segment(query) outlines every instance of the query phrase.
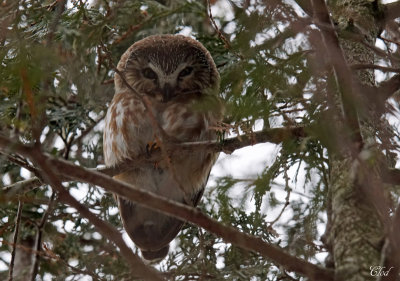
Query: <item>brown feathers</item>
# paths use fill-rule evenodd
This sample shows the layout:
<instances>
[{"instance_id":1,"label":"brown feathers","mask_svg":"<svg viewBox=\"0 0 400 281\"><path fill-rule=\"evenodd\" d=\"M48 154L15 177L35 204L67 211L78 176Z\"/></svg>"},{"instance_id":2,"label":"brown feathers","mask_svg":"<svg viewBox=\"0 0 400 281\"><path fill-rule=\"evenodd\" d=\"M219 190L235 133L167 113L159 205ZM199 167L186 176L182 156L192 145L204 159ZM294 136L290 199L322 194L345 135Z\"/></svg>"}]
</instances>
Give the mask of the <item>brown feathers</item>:
<instances>
[{"instance_id":1,"label":"brown feathers","mask_svg":"<svg viewBox=\"0 0 400 281\"><path fill-rule=\"evenodd\" d=\"M117 67L131 87L141 96L146 96L150 103L150 107L145 107L140 97L133 93L117 73L115 77L115 87L116 93L110 106L105 120L104 141L104 151L106 166L115 165L127 159L133 159L139 155L146 153L146 146L156 140L154 124L150 118L149 111L168 136L178 141L201 141L212 140L216 138L215 132L209 129L222 119L222 108L203 104L209 100L219 101L216 95L219 87L219 75L209 52L197 40L179 35L157 35L148 37L132 45L123 55ZM217 158L217 154L200 150L192 153L179 155L170 160L155 164L155 168L144 167L115 176L115 178L129 183L135 187L147 190L175 201L195 206L200 199L207 181L212 166ZM149 209L136 203L118 197L120 213L124 227L130 237L141 250L145 259L160 259L167 255L170 241L177 235L182 226L182 221Z\"/></svg>"}]
</instances>

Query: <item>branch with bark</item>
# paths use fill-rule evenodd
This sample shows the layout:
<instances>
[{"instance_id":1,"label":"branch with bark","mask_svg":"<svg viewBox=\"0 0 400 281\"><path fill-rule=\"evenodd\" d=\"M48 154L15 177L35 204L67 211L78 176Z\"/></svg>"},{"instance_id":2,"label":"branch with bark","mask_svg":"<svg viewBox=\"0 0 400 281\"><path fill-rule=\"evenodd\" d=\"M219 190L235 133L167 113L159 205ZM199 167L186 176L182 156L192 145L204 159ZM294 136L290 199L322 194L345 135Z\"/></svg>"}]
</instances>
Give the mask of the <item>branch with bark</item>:
<instances>
[{"instance_id":1,"label":"branch with bark","mask_svg":"<svg viewBox=\"0 0 400 281\"><path fill-rule=\"evenodd\" d=\"M235 150L262 143L271 143L278 144L290 140L298 140L310 136L308 128L297 126L299 127L277 128L273 128L255 132L250 135L243 135L226 139L222 141L191 142L168 144L167 146L171 151L173 157L174 152L178 154L184 151L189 152L198 149L207 149L214 152L223 152L229 154L233 153ZM109 176L113 176L132 169L146 165L152 166L157 162L163 159L162 151L156 150L150 156L146 154L140 155L131 160L127 160L123 163L112 167L101 167L88 170L96 171ZM9 198L15 195L23 194L40 186L43 184L37 176L32 178L20 181L7 186L2 189L4 195ZM385 183L396 184L400 184L400 170L392 169L382 169L382 179ZM68 175L63 173L57 176L63 181L67 181L71 179Z\"/></svg>"},{"instance_id":2,"label":"branch with bark","mask_svg":"<svg viewBox=\"0 0 400 281\"><path fill-rule=\"evenodd\" d=\"M384 11L385 15L384 17L386 23L387 22L395 19L400 17L400 1L396 1L396 2L389 3L385 5L384 4L385 13Z\"/></svg>"},{"instance_id":3,"label":"branch with bark","mask_svg":"<svg viewBox=\"0 0 400 281\"><path fill-rule=\"evenodd\" d=\"M167 148L171 156L182 153L183 151L190 152L199 149L206 149L215 152L224 152L229 154L238 149L257 144L266 142L278 144L290 140L297 140L307 136L307 130L305 127L300 126L296 127L280 128L273 128L253 133L249 135L242 135L219 141L188 142L182 143L173 143L166 141L164 143L164 147ZM150 156L147 154L140 155L131 160L127 160L122 164L112 167L107 167L91 169L110 176L116 175L127 170L148 165L152 166L156 162L162 160L164 155L158 150L152 152ZM6 196L10 197L16 194L21 194L40 186L42 184L39 178L35 177L26 180L20 181L3 188L3 191ZM58 175L61 180L69 180L67 173ZM17 165L21 165L25 168L24 163L18 160ZM31 171L35 172L35 171L31 166ZM11 158L10 161L14 162Z\"/></svg>"},{"instance_id":4,"label":"branch with bark","mask_svg":"<svg viewBox=\"0 0 400 281\"><path fill-rule=\"evenodd\" d=\"M349 151L353 156L358 154L359 151L362 146L362 142L361 130L358 121L358 115L356 107L357 101L360 101L359 92L356 87L358 84L353 81L353 74L347 63L337 35L324 0L312 0L313 14L316 23L320 29L320 32L323 40L324 48L326 51L329 59L329 63L332 65L340 92L340 102L343 109L343 116L345 121L345 125L351 130L349 145L354 143L355 147L348 147Z\"/></svg>"},{"instance_id":5,"label":"branch with bark","mask_svg":"<svg viewBox=\"0 0 400 281\"><path fill-rule=\"evenodd\" d=\"M285 252L280 248L270 244L257 237L243 233L232 227L223 225L216 221L205 215L198 209L166 199L155 194L144 190L138 189L126 183L115 180L104 174L77 166L63 160L56 159L46 155L34 152L30 147L23 145L14 143L10 140L4 137L0 136L0 148L9 150L12 146L13 151L30 159L40 166L44 182L54 187L60 194L60 200L75 208L95 225L103 235L116 243L124 256L129 255L128 262L130 258L137 263L137 257L125 251L132 251L121 244L121 235L113 228L101 220L73 198L62 186L58 175L63 174L72 179L100 186L117 195L146 206L155 210L160 211L183 220L193 223L217 235L225 240L242 248L251 251L256 252L269 259L288 270L307 276L312 280L333 280L333 272L293 256Z\"/></svg>"},{"instance_id":6,"label":"branch with bark","mask_svg":"<svg viewBox=\"0 0 400 281\"><path fill-rule=\"evenodd\" d=\"M77 210L81 215L89 220L98 230L102 235L113 242L120 250L121 254L129 264L131 268L131 272L133 276L141 277L147 280L164 280L161 276L158 271L145 265L139 257L133 253L131 249L126 244L122 237L121 233L108 223L100 219L85 206L78 201L62 186L61 181L53 171L51 162L48 157L36 150L29 149L29 153L23 155L28 157L40 167L42 180L50 185L58 193L60 201L64 202Z\"/></svg>"},{"instance_id":7,"label":"branch with bark","mask_svg":"<svg viewBox=\"0 0 400 281\"><path fill-rule=\"evenodd\" d=\"M377 93L379 98L386 100L391 97L397 92L400 90L400 74L397 74L388 80L381 83L377 89Z\"/></svg>"}]
</instances>

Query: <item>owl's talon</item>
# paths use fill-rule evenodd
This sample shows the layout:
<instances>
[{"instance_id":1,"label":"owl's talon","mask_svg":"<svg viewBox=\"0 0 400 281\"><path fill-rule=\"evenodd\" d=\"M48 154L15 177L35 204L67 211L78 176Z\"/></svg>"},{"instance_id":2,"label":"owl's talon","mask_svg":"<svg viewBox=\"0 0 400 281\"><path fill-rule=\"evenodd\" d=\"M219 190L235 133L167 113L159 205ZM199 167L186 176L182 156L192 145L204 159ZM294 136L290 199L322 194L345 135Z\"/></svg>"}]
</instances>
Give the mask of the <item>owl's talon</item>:
<instances>
[{"instance_id":1,"label":"owl's talon","mask_svg":"<svg viewBox=\"0 0 400 281\"><path fill-rule=\"evenodd\" d=\"M156 141L151 141L146 144L146 153L149 158L153 152L160 149L160 148L157 143Z\"/></svg>"}]
</instances>

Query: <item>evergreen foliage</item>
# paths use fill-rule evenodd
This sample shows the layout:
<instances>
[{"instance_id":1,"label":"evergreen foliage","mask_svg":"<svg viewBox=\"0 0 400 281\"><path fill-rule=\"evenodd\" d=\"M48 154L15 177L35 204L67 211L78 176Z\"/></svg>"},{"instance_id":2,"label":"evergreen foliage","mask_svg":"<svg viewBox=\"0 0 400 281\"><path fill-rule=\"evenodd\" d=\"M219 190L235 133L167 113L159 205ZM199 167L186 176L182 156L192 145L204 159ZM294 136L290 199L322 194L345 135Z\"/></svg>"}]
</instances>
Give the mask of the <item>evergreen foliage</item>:
<instances>
[{"instance_id":1,"label":"evergreen foliage","mask_svg":"<svg viewBox=\"0 0 400 281\"><path fill-rule=\"evenodd\" d=\"M204 213L223 224L258 237L301 259L325 267L325 258L331 249L320 240L329 215L330 202L328 197L331 152L338 146L335 113L331 106L332 96L339 88L326 58L319 49L320 33L304 11L303 1L224 1L211 1L217 13L210 18L207 1L177 0L156 0L124 1L115 0L77 1L42 1L3 1L0 6L0 134L27 145L41 144L42 151L85 167L94 168L103 163L102 148L103 119L113 94L113 69L123 52L134 42L152 34L171 33L189 34L204 44L211 53L221 75L221 95L226 107L225 122L231 137L238 133L251 136L256 125L262 124L262 129L303 127L306 137L286 138L275 147L276 157L262 168L262 173L254 174L249 170L246 179L235 175L220 177L210 181L199 207ZM100 280L132 280L128 264L114 245L97 232L93 224L68 205L61 203L49 185L42 185L21 194L10 193L3 188L0 194L0 280L8 279L18 202L23 202L18 242L35 241L40 232L42 245L39 252L37 280ZM257 253L247 251L195 225L186 224L175 241L166 260L153 266L162 272L163 277L172 280L306 280L304 276L290 271ZM102 188L74 181L63 184L79 201L102 219L123 231L113 195ZM368 160L378 164L383 155L394 168L399 151L398 116L398 99L390 99L391 109L384 108L385 127L374 126L377 154ZM35 165L20 156L0 149L0 188L35 176ZM381 64L390 65L390 58L398 68L399 58L395 44L387 43L387 58L381 58ZM394 76L387 71L378 73L381 80L388 80ZM264 150L265 158L271 158L269 150ZM212 19L220 26L216 31ZM397 193L392 191L393 198L397 198ZM382 33L389 39L390 33Z\"/></svg>"}]
</instances>

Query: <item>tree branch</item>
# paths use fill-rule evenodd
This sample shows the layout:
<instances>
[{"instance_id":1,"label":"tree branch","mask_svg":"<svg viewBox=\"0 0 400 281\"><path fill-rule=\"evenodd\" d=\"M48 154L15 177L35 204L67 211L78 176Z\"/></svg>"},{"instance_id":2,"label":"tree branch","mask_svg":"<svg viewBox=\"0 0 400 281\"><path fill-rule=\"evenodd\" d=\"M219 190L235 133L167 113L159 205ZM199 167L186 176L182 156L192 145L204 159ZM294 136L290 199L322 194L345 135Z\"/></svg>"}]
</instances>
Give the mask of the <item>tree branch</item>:
<instances>
[{"instance_id":1,"label":"tree branch","mask_svg":"<svg viewBox=\"0 0 400 281\"><path fill-rule=\"evenodd\" d=\"M53 211L55 203L56 203L56 193L53 191L47 204L48 206L42 217L41 221L40 222L38 226L37 224L37 229L35 245L36 254L35 254L33 259L31 273L31 277L30 281L35 281L39 266L40 253L42 242L43 229L51 212Z\"/></svg>"},{"instance_id":2,"label":"tree branch","mask_svg":"<svg viewBox=\"0 0 400 281\"><path fill-rule=\"evenodd\" d=\"M400 74L397 74L388 80L381 83L380 84L377 88L378 97L381 99L385 100L385 101L392 96L397 92L400 90Z\"/></svg>"},{"instance_id":3,"label":"tree branch","mask_svg":"<svg viewBox=\"0 0 400 281\"><path fill-rule=\"evenodd\" d=\"M215 152L223 152L230 154L235 150L260 143L268 142L278 144L295 138L295 140L306 137L306 128L302 127L291 127L287 128L274 128L253 133L250 135L243 135L236 137L226 139L221 142L217 140L211 141L190 142L178 143L165 142L164 147L168 150L170 156L177 154L181 155L183 151L190 152L200 149L204 149ZM153 152L150 156L146 154L140 155L131 160L128 160L121 164L113 167L100 168L96 169L97 171L110 176L114 176L115 175L133 168L142 167L146 164L153 166L154 162L158 162L164 158L161 151L158 150Z\"/></svg>"},{"instance_id":4,"label":"tree branch","mask_svg":"<svg viewBox=\"0 0 400 281\"><path fill-rule=\"evenodd\" d=\"M39 178L35 177L29 179L20 181L2 188L2 192L7 198L15 195L19 195L40 186L42 184Z\"/></svg>"},{"instance_id":5,"label":"tree branch","mask_svg":"<svg viewBox=\"0 0 400 281\"><path fill-rule=\"evenodd\" d=\"M23 204L21 201L19 201L15 223L15 228L13 238L13 245L12 249L11 258L9 269L9 279L7 280L11 281L13 280L14 274L13 269L14 271L14 263L16 255L16 251L17 247L16 247L18 239L19 232L21 219Z\"/></svg>"},{"instance_id":6,"label":"tree branch","mask_svg":"<svg viewBox=\"0 0 400 281\"><path fill-rule=\"evenodd\" d=\"M381 174L383 182L394 185L400 185L400 171L399 169L391 168L382 168ZM400 217L400 214L399 215Z\"/></svg>"},{"instance_id":7,"label":"tree branch","mask_svg":"<svg viewBox=\"0 0 400 281\"><path fill-rule=\"evenodd\" d=\"M373 64L353 64L349 67L354 70L371 69L375 69L380 70L385 72L389 72L400 73L400 68L394 67L389 67Z\"/></svg>"},{"instance_id":8,"label":"tree branch","mask_svg":"<svg viewBox=\"0 0 400 281\"><path fill-rule=\"evenodd\" d=\"M37 164L41 169L43 179L57 191L58 191L60 200L74 208L84 217L88 219L98 230L102 235L116 244L125 260L130 265L133 276L137 275L147 280L164 280L157 271L144 264L141 259L134 254L124 241L120 232L116 230L113 226L99 218L94 214L85 206L80 203L66 190L64 188L54 172L52 171L50 158L42 154L36 150L29 150L31 151L24 156L28 157Z\"/></svg>"},{"instance_id":9,"label":"tree branch","mask_svg":"<svg viewBox=\"0 0 400 281\"><path fill-rule=\"evenodd\" d=\"M299 6L308 16L312 17L313 13L313 11L311 3L309 0L295 0L295 1Z\"/></svg>"},{"instance_id":10,"label":"tree branch","mask_svg":"<svg viewBox=\"0 0 400 281\"><path fill-rule=\"evenodd\" d=\"M385 13L384 19L386 23L387 22L393 20L400 17L400 1L396 1L396 2L389 3L384 5Z\"/></svg>"},{"instance_id":11,"label":"tree branch","mask_svg":"<svg viewBox=\"0 0 400 281\"><path fill-rule=\"evenodd\" d=\"M174 143L167 142L163 145L168 149L171 150L171 156L175 154L180 154L184 151L189 152L199 149L206 149L215 152L224 152L229 154L238 149L257 144L268 142L278 144L292 139L296 140L307 136L305 127L300 127L278 128L274 128L257 132L250 135L243 135L236 137L226 139L222 142L216 141ZM122 164L112 167L106 167L91 169L91 170L100 172L107 175L112 176L119 174L128 170L146 165L153 166L154 162L158 162L164 158L160 150L155 150L150 156L146 154L140 155L131 160L127 160ZM2 190L7 197L10 197L16 194L21 194L38 187L43 184L38 177L33 177L33 178L21 181L5 187ZM69 178L67 174L63 173L57 176L62 180L68 180Z\"/></svg>"},{"instance_id":12,"label":"tree branch","mask_svg":"<svg viewBox=\"0 0 400 281\"><path fill-rule=\"evenodd\" d=\"M269 244L257 237L243 233L232 227L225 226L205 215L198 209L166 199L155 194L147 191L135 188L127 183L115 180L108 176L95 171L91 171L62 160L55 159L45 155L41 155L40 162L45 162L49 167L74 179L103 187L109 191L127 199L138 203L150 208L193 223L221 237L226 241L236 245L247 250L257 252L290 271L293 271L306 276L313 280L333 280L333 274L331 270L328 270L288 254L278 247ZM65 195L61 197L61 200L75 208L85 217L94 216L94 218L90 217L90 221L96 225L100 223L106 224L89 212L86 207L80 204L67 192L63 188L56 180L53 175L50 179L52 185L56 184L57 190ZM13 144L13 148L16 152L21 154L26 157L32 158L32 151L29 147L19 144ZM6 148L11 146L12 142L6 138L0 136L0 147ZM33 160L38 163L37 155ZM117 237L121 238L119 232Z\"/></svg>"},{"instance_id":13,"label":"tree branch","mask_svg":"<svg viewBox=\"0 0 400 281\"><path fill-rule=\"evenodd\" d=\"M357 101L361 100L358 92L356 88L357 84L353 80L353 75L347 63L343 52L340 45L339 40L329 14L326 4L324 0L312 0L313 13L316 23L320 30L324 45L326 51L331 65L332 65L340 92L341 96L340 99L343 110L343 114L346 124L351 131L351 138L355 145L356 151L352 151L353 147L350 148L350 153L354 156L356 156L362 146L362 139L361 132L358 121L358 115L356 107Z\"/></svg>"}]
</instances>

